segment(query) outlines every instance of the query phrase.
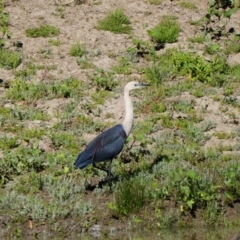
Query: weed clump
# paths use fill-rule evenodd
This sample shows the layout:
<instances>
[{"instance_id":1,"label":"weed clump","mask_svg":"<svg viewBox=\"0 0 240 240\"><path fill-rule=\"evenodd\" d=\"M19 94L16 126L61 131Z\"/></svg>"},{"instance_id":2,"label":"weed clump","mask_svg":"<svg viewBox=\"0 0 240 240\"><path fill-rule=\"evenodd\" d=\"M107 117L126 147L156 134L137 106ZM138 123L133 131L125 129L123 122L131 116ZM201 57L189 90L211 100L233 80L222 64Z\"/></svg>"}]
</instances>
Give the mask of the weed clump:
<instances>
[{"instance_id":1,"label":"weed clump","mask_svg":"<svg viewBox=\"0 0 240 240\"><path fill-rule=\"evenodd\" d=\"M76 43L72 45L69 52L70 52L70 55L76 57L81 57L86 53L86 49L85 45L81 45L80 43Z\"/></svg>"},{"instance_id":2,"label":"weed clump","mask_svg":"<svg viewBox=\"0 0 240 240\"><path fill-rule=\"evenodd\" d=\"M30 28L26 30L26 36L29 37L33 38L42 37L49 37L58 36L60 34L60 30L54 26L48 25L42 25L38 28Z\"/></svg>"},{"instance_id":3,"label":"weed clump","mask_svg":"<svg viewBox=\"0 0 240 240\"><path fill-rule=\"evenodd\" d=\"M182 1L184 2L180 2L179 5L180 7L192 10L197 10L197 6L194 4L190 2Z\"/></svg>"},{"instance_id":4,"label":"weed clump","mask_svg":"<svg viewBox=\"0 0 240 240\"><path fill-rule=\"evenodd\" d=\"M21 54L18 52L3 48L4 49L0 49L0 68L12 69L17 67L21 62Z\"/></svg>"},{"instance_id":5,"label":"weed clump","mask_svg":"<svg viewBox=\"0 0 240 240\"><path fill-rule=\"evenodd\" d=\"M145 187L143 183L139 182L139 178L135 178L133 179L127 180L121 183L119 187L119 189L116 193L115 197L115 201L116 201L114 205L109 207L118 215L127 215L131 213L136 212L143 206L146 198L145 197L145 190L144 192Z\"/></svg>"},{"instance_id":6,"label":"weed clump","mask_svg":"<svg viewBox=\"0 0 240 240\"><path fill-rule=\"evenodd\" d=\"M227 42L225 46L224 52L226 53L224 54L230 55L228 54L239 53L240 51L240 38L239 36L235 36L232 40L228 41Z\"/></svg>"},{"instance_id":7,"label":"weed clump","mask_svg":"<svg viewBox=\"0 0 240 240\"><path fill-rule=\"evenodd\" d=\"M149 0L149 3L155 5L160 5L162 2L162 0Z\"/></svg>"},{"instance_id":8,"label":"weed clump","mask_svg":"<svg viewBox=\"0 0 240 240\"><path fill-rule=\"evenodd\" d=\"M105 19L99 21L97 27L97 29L108 31L115 33L126 33L124 34L130 33L131 29L130 22L129 18L126 16L123 10L124 9L117 9L114 11L109 12Z\"/></svg>"},{"instance_id":9,"label":"weed clump","mask_svg":"<svg viewBox=\"0 0 240 240\"><path fill-rule=\"evenodd\" d=\"M229 70L229 66L225 58L220 58L216 56L210 61L212 62L207 62L204 58L199 55L194 54L192 53L180 51L175 51L173 54L173 59L174 71L183 75L189 75L189 76L202 82L206 82L213 86L222 86L224 81L223 76L223 74L228 74Z\"/></svg>"},{"instance_id":10,"label":"weed clump","mask_svg":"<svg viewBox=\"0 0 240 240\"><path fill-rule=\"evenodd\" d=\"M52 99L55 98L65 98L76 97L80 94L78 89L79 89L81 85L80 81L74 78L70 78L64 80L59 83L56 82L49 85L43 84L38 85L31 83L25 83L27 82L21 79L18 79L11 83L9 88L6 92L6 98L14 100L24 100L29 102L42 98Z\"/></svg>"},{"instance_id":11,"label":"weed clump","mask_svg":"<svg viewBox=\"0 0 240 240\"><path fill-rule=\"evenodd\" d=\"M153 29L149 30L148 31L149 36L152 38L153 42L160 44L163 43L171 43L176 42L179 35L180 30L180 26L176 19L171 17L165 17L167 18L163 18L158 25L156 25Z\"/></svg>"}]
</instances>

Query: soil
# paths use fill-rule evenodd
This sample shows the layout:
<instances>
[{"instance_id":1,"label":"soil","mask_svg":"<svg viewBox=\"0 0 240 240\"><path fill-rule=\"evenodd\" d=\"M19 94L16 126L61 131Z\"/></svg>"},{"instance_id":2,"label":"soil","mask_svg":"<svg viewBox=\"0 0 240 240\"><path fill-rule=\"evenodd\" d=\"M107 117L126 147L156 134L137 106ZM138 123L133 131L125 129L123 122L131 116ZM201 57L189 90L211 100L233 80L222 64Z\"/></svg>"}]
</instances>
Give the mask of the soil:
<instances>
[{"instance_id":1,"label":"soil","mask_svg":"<svg viewBox=\"0 0 240 240\"><path fill-rule=\"evenodd\" d=\"M70 46L77 42L86 45L86 49L91 53L93 64L99 68L110 71L113 66L117 65L117 56L126 51L127 47L132 45L132 38L142 39L148 41L149 37L146 30L152 28L158 23L161 16L166 15L173 15L177 17L181 25L181 32L177 42L173 44L166 44L165 49L171 47L179 47L186 48L189 43L187 39L194 36L197 28L188 22L195 21L201 18L206 11L207 7L207 0L202 1L194 0L188 1L196 4L198 11L184 9L178 5L179 1L172 1L164 0L161 5L151 5L147 0L143 1L133 0L120 0L116 1L102 0L101 3L95 0L82 1L78 6L75 1L57 0L53 1L43 0L24 0L14 1L6 0L6 10L10 15L10 30L12 37L7 43L10 47L14 42L21 41L23 44L23 61L17 70L24 69L27 63L33 61L40 65L48 66L56 65L58 70L37 70L37 73L31 81L41 81L55 79L62 79L74 77L83 81L88 81L88 74L90 70L80 68L75 60L69 53ZM234 108L229 109L235 114L234 122L229 116L223 115L217 102L208 97L204 97L196 99L187 92L175 99L168 99L168 101L179 101L182 97L184 100L193 98L196 102L195 109L205 108L208 112L204 117L206 119L212 119L217 125L216 130L230 133L234 130L240 121L240 116L239 111ZM105 17L109 10L120 7L124 8L126 15L130 18L133 29L133 37L123 34L115 34L105 31L100 31L96 29L97 22ZM111 215L106 205L111 196L105 195L102 199L101 207L97 211L104 211L103 217L100 221L102 228L109 231L118 232L116 239L127 239L126 235L121 235L123 229L125 233L128 219L119 220L109 216ZM48 42L50 38L28 38L25 34L26 29L34 27L38 27L42 24L47 24L55 26L60 29L60 35L51 39L61 40L60 46L50 46ZM108 101L102 108L103 117L106 113L113 113L113 121L117 122L121 121L124 113L122 96L119 93L115 98ZM46 109L51 118L48 124L51 126L55 123L54 111L62 106L68 100L64 99L54 99L44 102L38 101L36 108L42 109ZM34 229L29 229L29 221L25 225L25 239L35 237L42 236L43 231L49 234L46 238L51 237L51 226L41 225L34 225ZM1 69L0 77L6 86L10 80L15 78L13 71ZM78 228L78 224L72 222L70 218L59 223L68 229L70 234L65 237L70 239L71 231L73 232ZM223 139L220 140L214 137L211 137L204 147L208 147L216 145L220 141L224 145L234 144L231 140ZM236 31L240 32L239 18L240 18L239 10L233 17L227 26L234 26ZM229 61L231 63L237 62L240 63L240 54L230 56ZM41 141L41 147L46 151L51 151L51 146L45 141ZM132 79L141 79L141 75L137 73L133 73L127 78ZM64 15L62 18L56 10L57 6L64 8ZM234 209L234 217L240 214L240 205L238 204ZM37 127L40 123L37 121L30 121L29 128ZM84 137L87 142L93 138L93 134L86 134ZM91 226L90 231L97 233L97 224ZM238 233L236 230L228 234L229 239ZM87 198L94 198L92 191L89 191ZM44 57L46 50L51 52L48 58ZM0 216L0 226L3 226L3 222L4 216ZM202 239L204 238L192 236L192 239ZM229 209L229 216L231 216L233 209ZM4 88L0 88L2 95L4 92ZM150 239L148 236L143 239ZM151 209L146 209L146 211L151 211ZM123 109L121 112L117 109ZM156 238L151 236L152 240Z\"/></svg>"}]
</instances>

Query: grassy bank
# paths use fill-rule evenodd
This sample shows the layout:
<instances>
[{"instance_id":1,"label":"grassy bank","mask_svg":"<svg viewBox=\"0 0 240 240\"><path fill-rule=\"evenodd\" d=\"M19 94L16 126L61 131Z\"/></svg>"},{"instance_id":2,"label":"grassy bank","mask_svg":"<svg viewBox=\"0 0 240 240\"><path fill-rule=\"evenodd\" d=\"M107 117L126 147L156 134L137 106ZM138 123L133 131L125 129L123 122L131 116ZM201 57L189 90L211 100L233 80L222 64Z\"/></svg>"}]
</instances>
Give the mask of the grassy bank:
<instances>
[{"instance_id":1,"label":"grassy bank","mask_svg":"<svg viewBox=\"0 0 240 240\"><path fill-rule=\"evenodd\" d=\"M36 59L25 58L18 68L14 65L12 70L8 70L13 76L11 80L1 82L0 111L0 206L1 224L6 232L10 231L13 236L22 236L24 229L38 230L47 225L51 232L67 234L72 231L89 230L95 222L102 224L107 237L110 227L123 229L127 226L131 229L143 226L149 229L161 229L176 226L239 226L240 174L240 138L239 115L240 63L230 63L230 57L239 53L240 49L236 47L240 42L236 33L216 39L215 33L210 32L205 36L202 31L179 46L174 45L178 40L181 27L180 19L175 16L162 17L157 25L141 30L146 32L148 40L134 37L131 19L125 15L124 10L120 8L107 14L105 18L101 19L95 30L126 34L126 39L130 39L124 51L115 55L109 50L108 57L114 59L115 65L106 70L96 66L96 58L104 55L77 41L68 45L66 56L82 70L83 78L72 75L68 77L60 77L65 74L59 64L44 64L44 60L59 58L63 66L65 62L60 53L61 40L51 39L52 34L61 34L61 30L50 25L51 35L41 35L38 31L50 29L45 27L33 28L23 33L29 38L46 37L47 48L39 50ZM81 170L74 169L73 164L78 154L93 137L118 122L123 111L121 98L124 85L129 81L134 79L136 75L143 81L152 84L149 88L132 93L135 111L135 126L122 153L113 163L113 192L111 193L104 173L91 167ZM56 8L54 17L59 18L59 13L64 14L66 8ZM190 11L196 11L196 6L184 3L178 7L191 6ZM190 24L198 29L199 22L191 22ZM116 28L115 21L121 26L120 30Z\"/></svg>"}]
</instances>

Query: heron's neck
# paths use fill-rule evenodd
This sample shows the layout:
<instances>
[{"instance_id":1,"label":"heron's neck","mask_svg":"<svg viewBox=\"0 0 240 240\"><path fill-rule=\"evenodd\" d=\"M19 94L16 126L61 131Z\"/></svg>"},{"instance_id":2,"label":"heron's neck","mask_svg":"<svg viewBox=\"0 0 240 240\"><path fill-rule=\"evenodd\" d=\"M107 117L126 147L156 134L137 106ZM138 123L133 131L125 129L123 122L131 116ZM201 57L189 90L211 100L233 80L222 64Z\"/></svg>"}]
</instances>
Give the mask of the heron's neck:
<instances>
[{"instance_id":1,"label":"heron's neck","mask_svg":"<svg viewBox=\"0 0 240 240\"><path fill-rule=\"evenodd\" d=\"M125 131L127 136L129 135L132 129L133 123L133 117L134 119L133 111L133 107L132 102L129 95L129 91L127 90L125 90L124 93L125 112L125 117L123 122L122 125Z\"/></svg>"}]
</instances>

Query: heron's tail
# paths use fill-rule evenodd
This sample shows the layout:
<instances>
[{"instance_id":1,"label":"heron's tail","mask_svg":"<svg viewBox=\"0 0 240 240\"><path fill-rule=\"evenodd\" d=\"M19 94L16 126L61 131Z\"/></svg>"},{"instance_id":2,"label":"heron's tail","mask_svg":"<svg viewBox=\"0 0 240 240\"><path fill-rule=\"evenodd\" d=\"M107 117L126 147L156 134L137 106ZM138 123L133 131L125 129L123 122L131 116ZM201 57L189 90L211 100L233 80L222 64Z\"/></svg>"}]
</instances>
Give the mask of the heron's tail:
<instances>
[{"instance_id":1,"label":"heron's tail","mask_svg":"<svg viewBox=\"0 0 240 240\"><path fill-rule=\"evenodd\" d=\"M79 168L82 169L86 167L87 166L92 163L91 160L91 158L87 158L87 160L83 151L82 153L80 153L74 164L75 166L75 168Z\"/></svg>"}]
</instances>

